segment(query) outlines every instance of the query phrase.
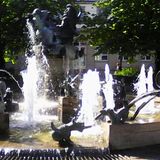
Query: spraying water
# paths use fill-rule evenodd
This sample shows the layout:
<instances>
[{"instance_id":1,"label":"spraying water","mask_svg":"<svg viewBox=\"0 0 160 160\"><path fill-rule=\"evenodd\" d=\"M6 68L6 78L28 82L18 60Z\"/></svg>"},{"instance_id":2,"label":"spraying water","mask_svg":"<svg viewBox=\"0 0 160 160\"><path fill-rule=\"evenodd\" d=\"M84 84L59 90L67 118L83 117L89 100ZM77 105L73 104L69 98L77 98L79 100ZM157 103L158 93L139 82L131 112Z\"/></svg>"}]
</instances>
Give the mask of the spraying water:
<instances>
[{"instance_id":1,"label":"spraying water","mask_svg":"<svg viewBox=\"0 0 160 160\"><path fill-rule=\"evenodd\" d=\"M138 77L138 81L135 85L135 89L137 90L137 96L141 95L142 94L147 92L146 85L146 76L145 69L145 65L143 64L141 68L140 73Z\"/></svg>"},{"instance_id":2,"label":"spraying water","mask_svg":"<svg viewBox=\"0 0 160 160\"><path fill-rule=\"evenodd\" d=\"M28 28L32 54L29 58L27 55L27 69L21 72L23 80L23 90L25 102L24 103L24 111L23 111L25 116L24 116L26 120L30 123L38 119L42 119L40 118L36 118L41 115L39 114L40 110L42 113L43 108L47 106L44 103L44 102L46 99L47 94L50 94L47 92L53 92L52 84L50 82L50 72L49 65L45 56L43 52L43 47L41 44L37 45L35 45L35 41L36 35L32 26L29 22L27 22L27 26Z\"/></svg>"},{"instance_id":3,"label":"spraying water","mask_svg":"<svg viewBox=\"0 0 160 160\"><path fill-rule=\"evenodd\" d=\"M88 70L88 72L83 75L83 81L81 86L82 90L82 104L80 112L80 116L79 116L77 121L85 122L83 123L87 126L95 124L94 118L95 118L97 111L98 113L98 109L97 109L99 104L98 101L98 97L100 90L100 84L99 75L97 71L94 71Z\"/></svg>"},{"instance_id":4,"label":"spraying water","mask_svg":"<svg viewBox=\"0 0 160 160\"><path fill-rule=\"evenodd\" d=\"M137 90L137 96L139 96L147 92L152 91L154 90L153 83L153 68L151 67L149 67L149 69L147 73L147 76L146 74L145 67L144 63L141 68L141 69L140 73L138 77L138 81L135 85L135 89ZM154 113L154 100L152 100L142 109L141 109L140 113L145 114ZM135 103L136 107L137 110L139 106L144 102L149 101L147 100L151 98L151 96L149 96Z\"/></svg>"},{"instance_id":5,"label":"spraying water","mask_svg":"<svg viewBox=\"0 0 160 160\"><path fill-rule=\"evenodd\" d=\"M83 75L83 80L81 85L82 95L82 101L81 108L79 114L79 118L78 116L77 122L81 122L84 123L85 126L93 126L90 128L86 129L82 132L72 131L72 135L78 137L83 137L83 140L86 136L87 138L85 141L87 141L91 138L88 138L89 137L95 137L94 141L97 143L101 142L102 141L106 142L106 138L109 133L107 131L109 131L109 129L104 125L102 129L102 126L97 124L95 120L95 118L99 113L99 112L102 108L101 109L102 105L100 105L99 96L101 88L101 86L99 76L99 72L95 71L88 70L88 72ZM103 130L105 128L106 128L106 132ZM89 146L88 144L87 146ZM90 143L91 145L91 142Z\"/></svg>"},{"instance_id":6,"label":"spraying water","mask_svg":"<svg viewBox=\"0 0 160 160\"><path fill-rule=\"evenodd\" d=\"M147 76L147 82L146 80L147 84L147 91L149 92L154 90L153 83L153 69L150 65ZM154 113L155 112L155 108L154 99L152 100L147 104L146 109L147 107L149 111L147 112ZM153 96L150 96L147 98L151 98Z\"/></svg>"},{"instance_id":7,"label":"spraying water","mask_svg":"<svg viewBox=\"0 0 160 160\"><path fill-rule=\"evenodd\" d=\"M25 111L26 114L24 115L27 115L26 120L28 116L28 121L31 122L33 121L33 115L38 114L33 112L35 112L34 108L35 100L37 100L37 83L38 79L36 63L36 58L34 57L31 58L28 58L28 65L27 70L25 70L21 72L23 79L24 84L23 85L23 90L25 102L24 105L26 106Z\"/></svg>"},{"instance_id":8,"label":"spraying water","mask_svg":"<svg viewBox=\"0 0 160 160\"><path fill-rule=\"evenodd\" d=\"M153 83L153 69L150 65L147 77L147 85L148 91L153 91L154 90Z\"/></svg>"},{"instance_id":9,"label":"spraying water","mask_svg":"<svg viewBox=\"0 0 160 160\"><path fill-rule=\"evenodd\" d=\"M102 89L106 102L106 109L114 109L115 105L114 98L114 92L112 87L113 85L113 78L110 72L110 70L108 64L106 64L105 69L105 83L102 88L100 83L99 74L97 71L93 71L89 70L88 72L84 74L83 78L82 87L81 85L82 91L82 105L79 118L78 120L84 122L86 126L87 125L91 125L95 124L94 118L95 118L99 110L101 110L101 106L98 101L98 97L100 93L100 90Z\"/></svg>"},{"instance_id":10,"label":"spraying water","mask_svg":"<svg viewBox=\"0 0 160 160\"><path fill-rule=\"evenodd\" d=\"M33 26L29 21L28 19L27 21L27 25L26 23L28 30L28 34L31 45L34 45L36 41L35 38L36 40L36 36Z\"/></svg>"},{"instance_id":11,"label":"spraying water","mask_svg":"<svg viewBox=\"0 0 160 160\"><path fill-rule=\"evenodd\" d=\"M144 63L141 67L140 73L138 77L138 82L134 85L135 89L137 92L137 96L139 96L147 92L146 85L146 75L145 70L145 66ZM138 108L143 102L143 100L138 101L135 105L136 105L136 109L138 109Z\"/></svg>"},{"instance_id":12,"label":"spraying water","mask_svg":"<svg viewBox=\"0 0 160 160\"><path fill-rule=\"evenodd\" d=\"M111 74L110 75L110 70L108 64L106 64L105 69L105 84L103 86L103 92L105 97L106 103L106 109L114 109L115 105L114 98L114 92L112 87L113 85L113 78Z\"/></svg>"}]
</instances>

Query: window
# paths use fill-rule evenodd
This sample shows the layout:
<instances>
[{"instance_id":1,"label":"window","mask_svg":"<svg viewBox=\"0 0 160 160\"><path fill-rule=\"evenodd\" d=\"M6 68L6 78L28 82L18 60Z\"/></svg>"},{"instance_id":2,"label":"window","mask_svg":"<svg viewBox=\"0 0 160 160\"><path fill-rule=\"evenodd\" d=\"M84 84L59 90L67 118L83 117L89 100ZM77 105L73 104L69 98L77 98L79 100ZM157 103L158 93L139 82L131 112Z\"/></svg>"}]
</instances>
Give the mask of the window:
<instances>
[{"instance_id":1,"label":"window","mask_svg":"<svg viewBox=\"0 0 160 160\"><path fill-rule=\"evenodd\" d=\"M95 56L95 60L98 61L107 61L108 59L108 58L107 54L102 54Z\"/></svg>"},{"instance_id":2,"label":"window","mask_svg":"<svg viewBox=\"0 0 160 160\"><path fill-rule=\"evenodd\" d=\"M78 42L78 41L74 43L74 47L75 46L77 51L76 52L76 58L85 56L86 48L86 43L82 42Z\"/></svg>"},{"instance_id":3,"label":"window","mask_svg":"<svg viewBox=\"0 0 160 160\"><path fill-rule=\"evenodd\" d=\"M122 56L122 61L128 61L128 57L126 56ZM120 56L118 58L120 61Z\"/></svg>"},{"instance_id":4,"label":"window","mask_svg":"<svg viewBox=\"0 0 160 160\"><path fill-rule=\"evenodd\" d=\"M144 61L150 61L151 60L151 56L149 55L144 55L146 56L142 55L141 56L141 60Z\"/></svg>"}]
</instances>

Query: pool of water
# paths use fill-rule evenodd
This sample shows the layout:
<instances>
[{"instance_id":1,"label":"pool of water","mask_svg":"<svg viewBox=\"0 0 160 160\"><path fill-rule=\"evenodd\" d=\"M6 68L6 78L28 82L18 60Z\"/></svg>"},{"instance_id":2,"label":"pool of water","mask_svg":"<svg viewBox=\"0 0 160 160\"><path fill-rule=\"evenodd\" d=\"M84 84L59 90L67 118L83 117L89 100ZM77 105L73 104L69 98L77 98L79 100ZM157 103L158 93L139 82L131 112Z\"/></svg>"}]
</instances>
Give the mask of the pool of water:
<instances>
[{"instance_id":1,"label":"pool of water","mask_svg":"<svg viewBox=\"0 0 160 160\"><path fill-rule=\"evenodd\" d=\"M8 137L1 137L0 142L0 148L31 149L48 149L52 148L58 149L60 148L58 142L53 140L52 138L52 134L51 123L52 121L57 126L61 125L61 123L56 116L48 116L40 118L46 120L29 123L25 121L20 118L19 119L17 113L14 114L10 115L10 128ZM72 141L74 142L75 146L89 147L100 148L105 147L108 145L107 138L107 132L108 130L106 129L107 125L103 124L99 125L97 125L90 128L91 129L86 129L82 132L74 131L72 131L71 136Z\"/></svg>"}]
</instances>

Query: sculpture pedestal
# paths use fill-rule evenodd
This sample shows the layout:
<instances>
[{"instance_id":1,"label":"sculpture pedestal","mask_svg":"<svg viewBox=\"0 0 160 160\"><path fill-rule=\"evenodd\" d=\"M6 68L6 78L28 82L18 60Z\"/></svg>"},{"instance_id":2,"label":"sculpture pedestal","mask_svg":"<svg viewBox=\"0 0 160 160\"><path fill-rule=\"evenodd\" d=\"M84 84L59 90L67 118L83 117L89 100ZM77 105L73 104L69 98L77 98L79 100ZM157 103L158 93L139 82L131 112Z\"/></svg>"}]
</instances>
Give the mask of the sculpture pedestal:
<instances>
[{"instance_id":1,"label":"sculpture pedestal","mask_svg":"<svg viewBox=\"0 0 160 160\"><path fill-rule=\"evenodd\" d=\"M75 115L75 112L78 108L80 103L80 99L79 101L76 97L59 97L59 103L58 112L57 110L58 114L59 120L66 124L70 122ZM96 117L101 109L103 108L103 101L102 96L99 96L97 97L98 103L96 107L93 107L97 109L93 110L94 114L95 114L97 115L93 115Z\"/></svg>"},{"instance_id":2,"label":"sculpture pedestal","mask_svg":"<svg viewBox=\"0 0 160 160\"><path fill-rule=\"evenodd\" d=\"M132 148L139 147L147 146L151 145L160 144L160 122L153 122L153 123L135 124L124 124L110 125L109 141L109 145L111 150L116 150Z\"/></svg>"},{"instance_id":3,"label":"sculpture pedestal","mask_svg":"<svg viewBox=\"0 0 160 160\"><path fill-rule=\"evenodd\" d=\"M0 113L0 135L5 135L9 133L9 113Z\"/></svg>"},{"instance_id":4,"label":"sculpture pedestal","mask_svg":"<svg viewBox=\"0 0 160 160\"><path fill-rule=\"evenodd\" d=\"M77 108L79 104L78 100L74 97L63 97L63 99L62 97L60 101L59 99L60 103L60 107L58 109L59 120L66 124L70 122L74 116L75 115L75 111Z\"/></svg>"},{"instance_id":5,"label":"sculpture pedestal","mask_svg":"<svg viewBox=\"0 0 160 160\"><path fill-rule=\"evenodd\" d=\"M5 112L17 112L19 110L19 106L18 103L9 103L11 104L6 104L6 108Z\"/></svg>"}]
</instances>

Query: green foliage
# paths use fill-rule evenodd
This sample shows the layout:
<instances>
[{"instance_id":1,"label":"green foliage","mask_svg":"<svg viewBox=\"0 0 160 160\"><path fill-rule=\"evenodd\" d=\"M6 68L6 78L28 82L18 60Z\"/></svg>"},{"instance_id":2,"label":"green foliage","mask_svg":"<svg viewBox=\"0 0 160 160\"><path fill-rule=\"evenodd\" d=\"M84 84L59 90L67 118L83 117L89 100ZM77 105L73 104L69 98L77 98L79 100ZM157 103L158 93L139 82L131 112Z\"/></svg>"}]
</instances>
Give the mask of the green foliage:
<instances>
[{"instance_id":1,"label":"green foliage","mask_svg":"<svg viewBox=\"0 0 160 160\"><path fill-rule=\"evenodd\" d=\"M5 62L12 62L10 63L15 64L16 63L15 56L14 52L13 52L10 50L6 50L4 54L4 58Z\"/></svg>"},{"instance_id":2,"label":"green foliage","mask_svg":"<svg viewBox=\"0 0 160 160\"><path fill-rule=\"evenodd\" d=\"M86 21L85 26L82 32L84 34L83 39L85 39L93 46L97 47L100 52L98 53L107 52L111 54L117 53L121 53L131 57L133 57L137 54L142 53L146 54L150 51L156 50L154 51L160 50L160 1L154 0L98 0L95 4L101 11L99 15L94 16L94 18Z\"/></svg>"},{"instance_id":3,"label":"green foliage","mask_svg":"<svg viewBox=\"0 0 160 160\"><path fill-rule=\"evenodd\" d=\"M138 72L135 68L129 67L128 68L124 68L121 70L119 70L115 71L114 75L123 76L135 76Z\"/></svg>"}]
</instances>

